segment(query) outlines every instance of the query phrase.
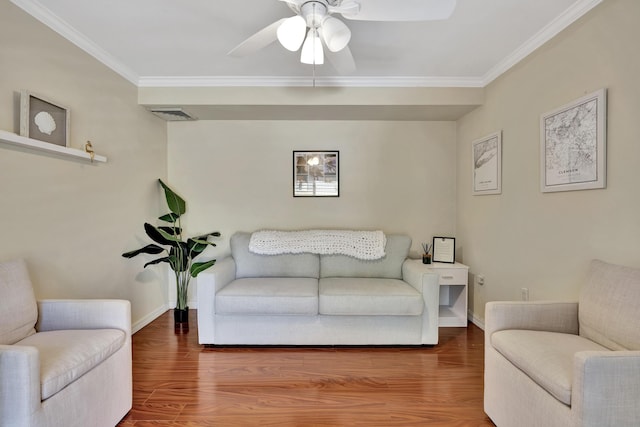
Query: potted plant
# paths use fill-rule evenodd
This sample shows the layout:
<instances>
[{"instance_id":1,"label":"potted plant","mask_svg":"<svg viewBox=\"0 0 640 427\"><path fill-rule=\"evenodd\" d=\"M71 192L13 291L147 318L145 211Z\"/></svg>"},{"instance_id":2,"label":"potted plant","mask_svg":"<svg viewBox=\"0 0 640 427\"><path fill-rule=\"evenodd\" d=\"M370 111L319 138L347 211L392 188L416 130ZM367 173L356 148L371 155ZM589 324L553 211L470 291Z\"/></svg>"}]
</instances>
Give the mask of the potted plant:
<instances>
[{"instance_id":1,"label":"potted plant","mask_svg":"<svg viewBox=\"0 0 640 427\"><path fill-rule=\"evenodd\" d=\"M216 244L208 241L208 237L220 237L220 232L212 232L184 240L182 234L181 217L186 211L186 202L161 180L159 178L159 183L163 188L167 204L170 212L158 218L169 225L156 227L148 223L143 224L146 234L155 242L139 249L121 254L126 258L131 258L141 254L162 255L162 256L146 263L144 267L164 262L168 263L175 275L177 295L177 303L174 312L175 326L188 330L188 309L187 302L188 288L191 277L195 278L201 272L207 269L215 264L215 259L203 262L194 262L195 258L203 252L209 245L216 246Z\"/></svg>"}]
</instances>

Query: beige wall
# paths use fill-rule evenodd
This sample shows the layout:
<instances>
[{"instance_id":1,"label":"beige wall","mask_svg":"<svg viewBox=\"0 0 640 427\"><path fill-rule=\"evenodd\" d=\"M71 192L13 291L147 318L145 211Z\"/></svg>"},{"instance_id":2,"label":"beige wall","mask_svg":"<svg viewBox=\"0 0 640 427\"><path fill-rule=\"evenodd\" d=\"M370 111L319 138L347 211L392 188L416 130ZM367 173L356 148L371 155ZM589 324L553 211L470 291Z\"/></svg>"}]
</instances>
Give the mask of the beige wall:
<instances>
[{"instance_id":1,"label":"beige wall","mask_svg":"<svg viewBox=\"0 0 640 427\"><path fill-rule=\"evenodd\" d=\"M123 298L131 300L134 324L152 312L165 307L166 275L153 271L142 272L143 259L130 261L119 256L122 252L136 247L144 240L142 222L155 219L161 209L156 179L166 174L166 124L137 105L137 88L7 1L0 5L0 129L18 133L17 91L27 89L58 102L71 110L71 146L82 148L86 140L91 140L97 153L107 156L109 163L92 165L86 162L58 158L0 143L0 216L2 224L0 243L0 260L22 257L27 260L38 298Z\"/></svg>"},{"instance_id":2,"label":"beige wall","mask_svg":"<svg viewBox=\"0 0 640 427\"><path fill-rule=\"evenodd\" d=\"M193 233L219 229L224 235L219 248L211 256L227 252L229 236L237 230L250 231L263 228L294 229L308 228L381 229L387 233L407 233L412 237L414 250L418 251L421 243L438 234L451 235L455 230L455 122L312 121L201 121L188 123L169 123L169 181L188 201L187 226ZM292 150L340 150L340 198L293 198L292 193Z\"/></svg>"},{"instance_id":3,"label":"beige wall","mask_svg":"<svg viewBox=\"0 0 640 427\"><path fill-rule=\"evenodd\" d=\"M638 54L640 3L635 0L607 0L486 88L486 104L458 121L457 231L462 247L462 260L471 266L472 275L484 274L486 285L471 285L470 307L478 319L483 320L485 301L520 299L522 286L530 289L530 299L575 299L591 258L640 267L640 199L638 189L640 178L640 119L640 58ZM539 116L599 88L608 88L608 184L606 189L542 194L539 189ZM498 130L503 131L503 155L502 196L471 196L470 141Z\"/></svg>"}]
</instances>

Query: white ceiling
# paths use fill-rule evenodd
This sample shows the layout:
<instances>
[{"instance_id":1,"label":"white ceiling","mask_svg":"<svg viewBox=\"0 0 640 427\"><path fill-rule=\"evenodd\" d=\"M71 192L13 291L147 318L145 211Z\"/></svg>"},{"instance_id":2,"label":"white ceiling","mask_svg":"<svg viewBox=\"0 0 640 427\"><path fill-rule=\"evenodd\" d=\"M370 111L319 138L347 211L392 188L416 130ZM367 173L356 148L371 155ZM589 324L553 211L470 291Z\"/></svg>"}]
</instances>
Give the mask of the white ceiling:
<instances>
[{"instance_id":1,"label":"white ceiling","mask_svg":"<svg viewBox=\"0 0 640 427\"><path fill-rule=\"evenodd\" d=\"M227 56L227 52L257 31L278 19L293 15L286 4L276 0L113 0L11 0L16 4L135 84L141 86L289 86L308 82L312 75L320 85L365 86L444 86L483 87L603 0L459 0L453 16L447 21L393 23L383 22L345 21L353 33L350 45L358 70L349 75L340 75L328 64L314 67L299 63L299 53L288 52L276 42L249 57L237 58Z\"/></svg>"}]
</instances>

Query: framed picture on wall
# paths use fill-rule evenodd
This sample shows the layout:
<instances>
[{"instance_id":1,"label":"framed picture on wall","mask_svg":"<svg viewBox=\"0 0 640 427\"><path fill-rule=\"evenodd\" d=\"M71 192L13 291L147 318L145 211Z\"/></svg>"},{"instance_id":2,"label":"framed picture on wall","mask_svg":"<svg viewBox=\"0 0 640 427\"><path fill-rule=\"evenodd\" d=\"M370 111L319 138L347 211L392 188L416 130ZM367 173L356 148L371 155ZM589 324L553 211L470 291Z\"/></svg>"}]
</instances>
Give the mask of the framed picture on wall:
<instances>
[{"instance_id":1,"label":"framed picture on wall","mask_svg":"<svg viewBox=\"0 0 640 427\"><path fill-rule=\"evenodd\" d=\"M502 148L501 131L499 131L472 142L472 195L501 194L501 154Z\"/></svg>"},{"instance_id":2,"label":"framed picture on wall","mask_svg":"<svg viewBox=\"0 0 640 427\"><path fill-rule=\"evenodd\" d=\"M606 89L601 89L545 114L541 115L540 122L540 186L542 192L550 192L605 188L606 184Z\"/></svg>"},{"instance_id":3,"label":"framed picture on wall","mask_svg":"<svg viewBox=\"0 0 640 427\"><path fill-rule=\"evenodd\" d=\"M293 151L293 193L294 197L339 197L339 151Z\"/></svg>"},{"instance_id":4,"label":"framed picture on wall","mask_svg":"<svg viewBox=\"0 0 640 427\"><path fill-rule=\"evenodd\" d=\"M29 91L23 90L21 94L20 127L20 135L33 139L65 147L69 146L69 125L70 115L68 109L57 104L40 96L35 95Z\"/></svg>"}]
</instances>

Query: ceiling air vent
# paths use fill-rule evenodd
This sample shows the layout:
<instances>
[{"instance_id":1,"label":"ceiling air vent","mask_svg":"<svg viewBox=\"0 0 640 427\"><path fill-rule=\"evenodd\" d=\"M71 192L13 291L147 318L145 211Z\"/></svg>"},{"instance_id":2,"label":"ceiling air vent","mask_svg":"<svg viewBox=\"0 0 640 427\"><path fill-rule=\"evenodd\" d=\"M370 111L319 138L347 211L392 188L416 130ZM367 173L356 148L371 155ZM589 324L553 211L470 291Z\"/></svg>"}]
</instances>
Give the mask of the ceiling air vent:
<instances>
[{"instance_id":1,"label":"ceiling air vent","mask_svg":"<svg viewBox=\"0 0 640 427\"><path fill-rule=\"evenodd\" d=\"M190 121L197 120L197 118L189 114L180 108L175 108L172 107L168 108L151 108L150 111L155 115L165 120L170 121Z\"/></svg>"}]
</instances>

